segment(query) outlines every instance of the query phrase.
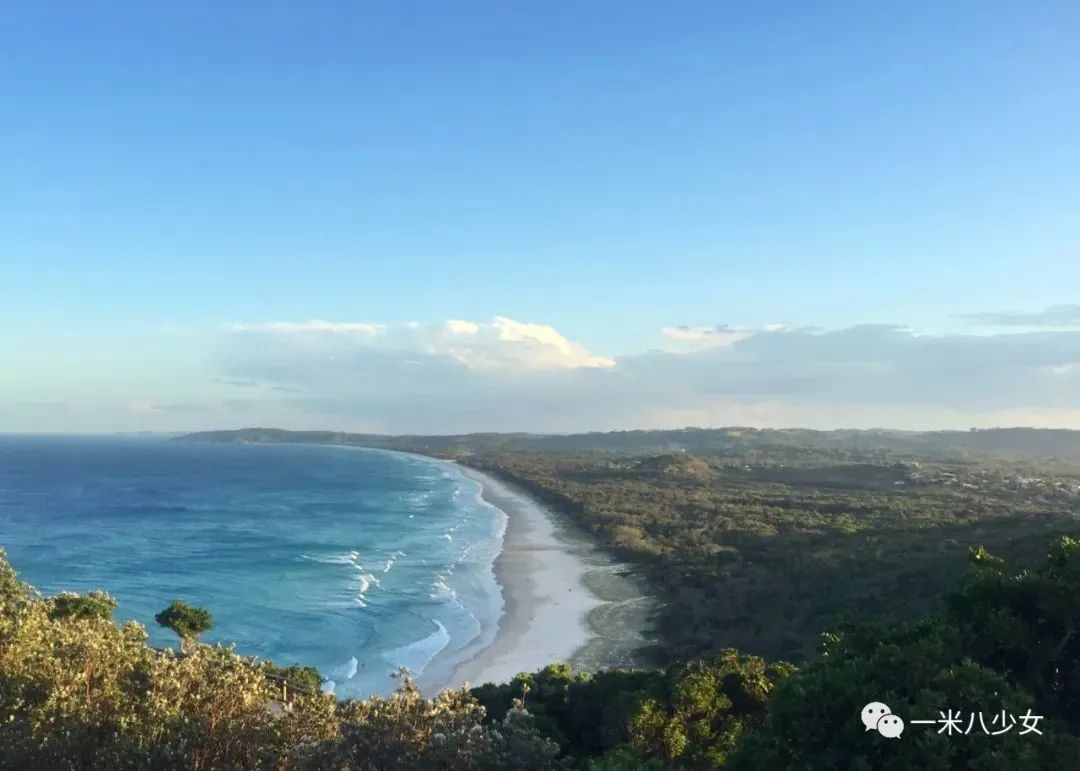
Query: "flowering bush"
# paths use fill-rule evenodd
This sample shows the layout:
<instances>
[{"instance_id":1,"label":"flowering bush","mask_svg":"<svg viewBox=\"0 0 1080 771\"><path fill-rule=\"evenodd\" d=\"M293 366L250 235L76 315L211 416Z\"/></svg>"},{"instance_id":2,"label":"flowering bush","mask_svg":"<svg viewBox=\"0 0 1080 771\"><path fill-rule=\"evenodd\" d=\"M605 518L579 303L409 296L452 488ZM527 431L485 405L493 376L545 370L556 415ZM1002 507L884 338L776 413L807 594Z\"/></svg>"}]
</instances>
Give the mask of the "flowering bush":
<instances>
[{"instance_id":1,"label":"flowering bush","mask_svg":"<svg viewBox=\"0 0 1080 771\"><path fill-rule=\"evenodd\" d=\"M326 694L302 694L287 704L280 701L280 689L267 680L269 665L257 663L221 646L192 646L185 656L149 648L145 629L135 621L118 626L102 608L102 594L89 595L90 603L42 597L18 579L0 549L0 768L124 769L155 768L215 769L292 768L380 769L387 768L552 768L558 748L535 733L524 716L516 715L497 726L482 725L483 709L466 691L448 692L428 701L406 676L400 693L388 697L340 703Z\"/></svg>"}]
</instances>

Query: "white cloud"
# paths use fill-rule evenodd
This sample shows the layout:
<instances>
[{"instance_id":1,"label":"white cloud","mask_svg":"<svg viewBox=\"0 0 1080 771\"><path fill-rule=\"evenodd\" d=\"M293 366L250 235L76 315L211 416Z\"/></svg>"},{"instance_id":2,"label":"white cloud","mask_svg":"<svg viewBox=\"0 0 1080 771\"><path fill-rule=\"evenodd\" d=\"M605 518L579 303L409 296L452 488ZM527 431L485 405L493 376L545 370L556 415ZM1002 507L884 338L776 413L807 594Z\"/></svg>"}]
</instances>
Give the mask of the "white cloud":
<instances>
[{"instance_id":1,"label":"white cloud","mask_svg":"<svg viewBox=\"0 0 1080 771\"><path fill-rule=\"evenodd\" d=\"M454 319L441 325L427 325L413 322L395 327L379 324L315 321L230 325L229 330L238 334L259 334L276 339L278 345L290 345L290 337L303 336L295 344L309 350L321 350L329 360L375 351L428 355L456 362L470 369L504 372L508 373L583 368L606 368L614 366L614 359L591 354L580 344L570 341L550 326L497 317L486 323ZM341 340L342 334L349 334L349 339Z\"/></svg>"},{"instance_id":2,"label":"white cloud","mask_svg":"<svg viewBox=\"0 0 1080 771\"><path fill-rule=\"evenodd\" d=\"M459 320L451 320L446 322L446 330L452 334L473 335L477 334L481 327L475 322ZM419 324L412 323L412 329L421 326Z\"/></svg>"},{"instance_id":3,"label":"white cloud","mask_svg":"<svg viewBox=\"0 0 1080 771\"><path fill-rule=\"evenodd\" d=\"M497 335L499 341L515 345L515 349L521 351L528 350L530 354L522 357L522 363L528 362L529 366L540 369L555 368L599 367L603 368L614 367L615 361L611 358L592 355L581 346L566 339L551 326L520 322L504 317L496 317L490 325Z\"/></svg>"},{"instance_id":4,"label":"white cloud","mask_svg":"<svg viewBox=\"0 0 1080 771\"><path fill-rule=\"evenodd\" d=\"M1064 364L1050 365L1047 367L1048 371L1055 375L1073 375L1080 371L1080 364L1076 363L1068 363Z\"/></svg>"},{"instance_id":5,"label":"white cloud","mask_svg":"<svg viewBox=\"0 0 1080 771\"><path fill-rule=\"evenodd\" d=\"M497 317L488 321L394 324L316 321L237 324L215 333L213 350L199 364L158 379L140 379L131 373L112 369L113 381L76 386L58 377L50 389L0 391L0 430L174 430L254 425L422 433L445 433L486 430L551 432L737 424L764 426L942 428L1023 424L1080 428L1080 329L961 335L921 334L901 326L866 325L830 330L773 325L757 330L722 326L665 328L663 335L675 348L612 358L587 348L548 325Z\"/></svg>"},{"instance_id":6,"label":"white cloud","mask_svg":"<svg viewBox=\"0 0 1080 771\"><path fill-rule=\"evenodd\" d=\"M686 346L676 351L654 351L613 359L589 351L548 326L498 317L491 321L387 328L376 338L341 341L329 334L322 345L302 345L281 334L252 346L243 333L223 357L221 376L292 388L282 401L290 410L310 413L317 424L350 426L354 420L377 420L392 432L450 432L480 430L570 431L725 424L927 428L999 425L1024 418L1037 425L1080 425L1080 332L1066 331L986 335L924 335L901 326L865 325L829 331L775 325L759 331L724 327L669 327L668 339Z\"/></svg>"},{"instance_id":7,"label":"white cloud","mask_svg":"<svg viewBox=\"0 0 1080 771\"><path fill-rule=\"evenodd\" d=\"M661 335L669 339L693 349L730 346L753 335L755 330L745 329L735 329L725 326L684 326L667 327L661 328Z\"/></svg>"},{"instance_id":8,"label":"white cloud","mask_svg":"<svg viewBox=\"0 0 1080 771\"><path fill-rule=\"evenodd\" d=\"M158 413L162 411L160 407L148 401L138 401L127 404L126 408L129 413L136 414Z\"/></svg>"},{"instance_id":9,"label":"white cloud","mask_svg":"<svg viewBox=\"0 0 1080 771\"><path fill-rule=\"evenodd\" d=\"M1020 327L1050 329L1059 328L1080 328L1080 304L1073 303L1050 306L1040 311L1003 311L962 314L957 317L972 323L995 327Z\"/></svg>"}]
</instances>

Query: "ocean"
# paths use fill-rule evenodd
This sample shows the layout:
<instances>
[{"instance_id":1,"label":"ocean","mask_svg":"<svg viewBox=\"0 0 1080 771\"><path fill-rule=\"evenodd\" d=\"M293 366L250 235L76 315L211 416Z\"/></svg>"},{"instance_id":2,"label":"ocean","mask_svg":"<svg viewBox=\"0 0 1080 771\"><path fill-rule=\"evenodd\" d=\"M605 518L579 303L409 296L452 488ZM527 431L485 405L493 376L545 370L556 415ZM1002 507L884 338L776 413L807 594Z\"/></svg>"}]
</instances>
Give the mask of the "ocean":
<instances>
[{"instance_id":1,"label":"ocean","mask_svg":"<svg viewBox=\"0 0 1080 771\"><path fill-rule=\"evenodd\" d=\"M239 654L317 667L328 680L325 687L346 698L393 691L391 673L403 665L419 676L419 683L437 686L448 681L455 666L493 642L503 601L492 569L507 524L504 513L480 500L480 484L462 476L452 464L384 451L305 445L227 445L126 437L0 436L0 543L20 577L45 593L104 589L119 600L117 620L133 619L145 625L154 646L176 645L175 635L154 623L154 615L177 597L211 611L215 626L202 640L235 644Z\"/></svg>"}]
</instances>

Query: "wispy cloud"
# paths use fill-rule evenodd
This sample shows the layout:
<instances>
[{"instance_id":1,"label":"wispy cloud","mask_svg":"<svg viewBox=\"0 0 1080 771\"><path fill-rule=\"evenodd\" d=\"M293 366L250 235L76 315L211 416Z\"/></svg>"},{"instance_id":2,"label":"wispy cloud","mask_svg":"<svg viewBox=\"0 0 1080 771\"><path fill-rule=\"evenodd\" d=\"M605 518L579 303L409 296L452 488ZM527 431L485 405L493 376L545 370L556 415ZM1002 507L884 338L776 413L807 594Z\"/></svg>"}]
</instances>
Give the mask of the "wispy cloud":
<instances>
[{"instance_id":1,"label":"wispy cloud","mask_svg":"<svg viewBox=\"0 0 1080 771\"><path fill-rule=\"evenodd\" d=\"M318 334L334 334L375 336L384 329L385 325L360 322L333 322L314 319L305 321L277 321L254 323L237 323L229 325L230 330L238 332L269 332L291 334L313 333Z\"/></svg>"},{"instance_id":2,"label":"wispy cloud","mask_svg":"<svg viewBox=\"0 0 1080 771\"><path fill-rule=\"evenodd\" d=\"M661 329L661 336L692 348L706 348L731 345L755 334L753 329L736 329L725 325L709 326L695 326L681 325L673 327L665 327Z\"/></svg>"},{"instance_id":3,"label":"wispy cloud","mask_svg":"<svg viewBox=\"0 0 1080 771\"><path fill-rule=\"evenodd\" d=\"M127 411L133 414L138 414L157 413L162 411L160 407L148 401L139 401L130 403L127 406Z\"/></svg>"},{"instance_id":4,"label":"wispy cloud","mask_svg":"<svg viewBox=\"0 0 1080 771\"><path fill-rule=\"evenodd\" d=\"M961 314L957 317L980 325L1004 327L1043 328L1080 328L1080 304L1062 304L1049 307L1041 311L1030 312L1020 311L1004 311Z\"/></svg>"},{"instance_id":5,"label":"wispy cloud","mask_svg":"<svg viewBox=\"0 0 1080 771\"><path fill-rule=\"evenodd\" d=\"M438 357L457 362L469 369L509 372L522 371L614 367L614 359L592 354L583 346L565 337L549 325L519 321L499 316L488 322L453 320L440 324L422 324L414 322L397 326L364 323L320 321L230 325L229 330L239 336L261 335L284 347L293 346L322 355L327 362L341 357L352 358L367 353L380 358L386 364L390 352L396 352L403 363L415 355Z\"/></svg>"}]
</instances>

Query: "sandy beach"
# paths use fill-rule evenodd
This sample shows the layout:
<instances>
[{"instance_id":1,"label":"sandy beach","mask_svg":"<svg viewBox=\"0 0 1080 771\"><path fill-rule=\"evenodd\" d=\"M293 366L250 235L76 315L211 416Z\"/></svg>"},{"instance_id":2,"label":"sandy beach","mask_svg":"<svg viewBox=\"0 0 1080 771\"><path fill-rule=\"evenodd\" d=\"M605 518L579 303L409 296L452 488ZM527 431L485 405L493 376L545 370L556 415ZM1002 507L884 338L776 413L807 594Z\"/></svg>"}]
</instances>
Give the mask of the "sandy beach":
<instances>
[{"instance_id":1,"label":"sandy beach","mask_svg":"<svg viewBox=\"0 0 1080 771\"><path fill-rule=\"evenodd\" d=\"M553 662L573 662L576 654L597 641L599 633L596 621L602 617L606 606L618 606L627 601L619 597L601 598L589 588L589 575L610 570L612 565L587 544L566 536L555 515L524 493L489 475L463 466L458 466L461 473L483 485L482 499L507 513L507 524L502 551L494 565L496 578L502 590L504 604L495 639L492 644L457 666L448 686L477 685L489 682L506 682L518 673L536 671Z\"/></svg>"}]
</instances>

